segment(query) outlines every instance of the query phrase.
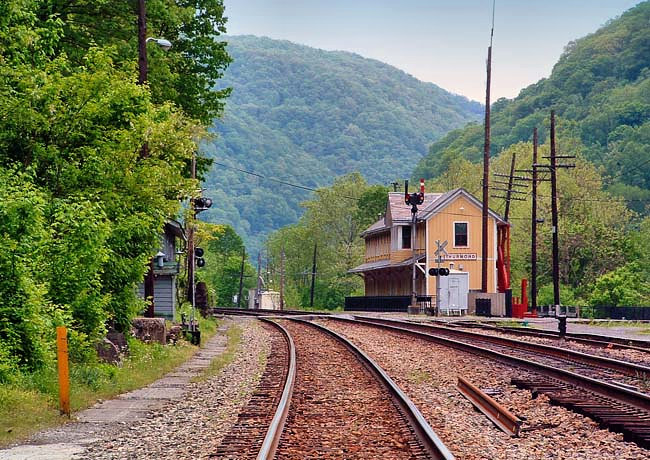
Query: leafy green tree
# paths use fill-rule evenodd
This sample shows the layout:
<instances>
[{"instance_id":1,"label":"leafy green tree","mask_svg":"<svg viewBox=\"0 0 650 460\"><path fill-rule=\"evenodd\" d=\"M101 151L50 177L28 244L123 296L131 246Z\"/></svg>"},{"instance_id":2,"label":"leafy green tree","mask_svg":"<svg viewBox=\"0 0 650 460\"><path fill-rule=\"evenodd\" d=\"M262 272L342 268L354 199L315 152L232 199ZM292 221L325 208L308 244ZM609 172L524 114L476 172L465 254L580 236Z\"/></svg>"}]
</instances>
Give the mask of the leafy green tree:
<instances>
[{"instance_id":1,"label":"leafy green tree","mask_svg":"<svg viewBox=\"0 0 650 460\"><path fill-rule=\"evenodd\" d=\"M591 306L639 306L646 305L650 299L650 285L647 278L644 278L639 266L634 263L630 263L616 269L603 275L597 279L593 285L590 300Z\"/></svg>"},{"instance_id":2,"label":"leafy green tree","mask_svg":"<svg viewBox=\"0 0 650 460\"><path fill-rule=\"evenodd\" d=\"M278 270L281 252L284 248L286 260L288 302L300 302L291 306L309 306L313 249L317 244L317 275L314 296L315 307L329 309L342 308L345 296L362 292L362 283L359 277L346 272L363 261L364 244L359 235L369 224L377 220L379 210L385 211L387 191L384 187L368 185L359 173L353 173L336 179L331 187L318 188L313 199L301 203L306 211L297 224L280 229L269 237L268 243L273 273L273 288L278 289Z\"/></svg>"},{"instance_id":3,"label":"leafy green tree","mask_svg":"<svg viewBox=\"0 0 650 460\"><path fill-rule=\"evenodd\" d=\"M150 29L175 40L175 54L163 55L150 49L151 77L149 86L137 84L133 2L70 3L45 0L9 0L0 4L0 176L3 186L0 191L0 369L37 368L52 350L54 325L64 324L69 326L72 358L85 360L108 323L124 331L145 303L135 298L136 283L141 281L165 220L180 211L180 199L195 191L198 183L188 179L187 166L205 132L200 122L207 122L221 110L226 91L209 92L229 60L216 36L223 31L222 3L217 0L181 4L165 1L150 1ZM143 142L148 142L149 154L145 159L140 153Z\"/></svg>"},{"instance_id":4,"label":"leafy green tree","mask_svg":"<svg viewBox=\"0 0 650 460\"><path fill-rule=\"evenodd\" d=\"M638 160L645 157L650 140L650 72L648 68L647 47L650 40L647 25L650 18L650 2L643 2L611 21L594 33L568 44L549 77L525 88L512 100L500 99L493 104L491 112L491 154L493 158L520 142L530 141L534 127L539 128L540 143L548 142L549 111L555 110L558 120L559 139L573 138L582 145L582 157L599 167L612 192L622 195L639 212L647 212L647 195L639 196L639 188L647 191L650 187L650 164ZM421 160L413 174L417 177L434 178L446 173L453 161L463 158L477 164L481 162L483 147L483 125L471 124L463 128L453 131L431 145L428 155Z\"/></svg>"},{"instance_id":5,"label":"leafy green tree","mask_svg":"<svg viewBox=\"0 0 650 460\"><path fill-rule=\"evenodd\" d=\"M218 225L200 221L197 236L197 244L201 244L205 251L206 267L197 270L197 275L200 280L205 281L213 294L216 305L220 307L229 307L234 305L233 298L238 295L242 258L242 254L245 249L242 238L228 225ZM241 307L246 308L245 299L249 289L256 285L256 271L250 263L246 254L244 262L244 272Z\"/></svg>"}]
</instances>

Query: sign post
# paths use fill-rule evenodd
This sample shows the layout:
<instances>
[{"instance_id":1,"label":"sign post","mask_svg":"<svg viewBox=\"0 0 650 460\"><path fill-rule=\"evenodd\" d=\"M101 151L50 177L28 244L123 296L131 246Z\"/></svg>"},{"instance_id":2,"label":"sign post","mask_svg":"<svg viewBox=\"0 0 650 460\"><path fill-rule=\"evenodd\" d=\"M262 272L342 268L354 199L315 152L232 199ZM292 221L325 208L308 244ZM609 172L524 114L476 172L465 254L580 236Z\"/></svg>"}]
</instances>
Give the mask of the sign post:
<instances>
[{"instance_id":1,"label":"sign post","mask_svg":"<svg viewBox=\"0 0 650 460\"><path fill-rule=\"evenodd\" d=\"M440 296L441 292L440 273L440 266L443 261L445 257L448 257L448 253L445 249L448 244L448 241L441 242L440 240L436 240L436 244L437 248L434 253L436 257L435 262L437 263L436 280L436 316L440 316Z\"/></svg>"},{"instance_id":2,"label":"sign post","mask_svg":"<svg viewBox=\"0 0 650 460\"><path fill-rule=\"evenodd\" d=\"M57 356L58 370L59 386L60 408L60 412L70 417L70 403L69 380L68 353L67 331L66 327L60 326L57 329Z\"/></svg>"}]
</instances>

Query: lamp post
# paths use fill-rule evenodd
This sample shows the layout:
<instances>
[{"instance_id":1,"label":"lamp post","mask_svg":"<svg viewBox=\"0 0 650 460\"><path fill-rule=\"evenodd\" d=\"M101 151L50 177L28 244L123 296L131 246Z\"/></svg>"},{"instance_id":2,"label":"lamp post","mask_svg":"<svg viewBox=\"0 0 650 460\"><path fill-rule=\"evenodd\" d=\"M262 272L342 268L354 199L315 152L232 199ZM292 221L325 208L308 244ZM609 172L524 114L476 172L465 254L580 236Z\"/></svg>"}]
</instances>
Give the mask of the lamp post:
<instances>
[{"instance_id":1,"label":"lamp post","mask_svg":"<svg viewBox=\"0 0 650 460\"><path fill-rule=\"evenodd\" d=\"M145 0L138 0L138 34L139 56L139 75L138 84L143 85L147 80L148 66L147 61L146 46L149 41L153 41L166 51L172 47L171 42L165 39L151 38L146 38L146 9ZM154 317L154 287L155 283L154 272L154 257L149 262L149 269L145 277L144 287L145 295L145 299L151 299L145 314L146 317ZM141 152L141 157L144 158L148 157L148 144L145 142L142 147Z\"/></svg>"}]
</instances>

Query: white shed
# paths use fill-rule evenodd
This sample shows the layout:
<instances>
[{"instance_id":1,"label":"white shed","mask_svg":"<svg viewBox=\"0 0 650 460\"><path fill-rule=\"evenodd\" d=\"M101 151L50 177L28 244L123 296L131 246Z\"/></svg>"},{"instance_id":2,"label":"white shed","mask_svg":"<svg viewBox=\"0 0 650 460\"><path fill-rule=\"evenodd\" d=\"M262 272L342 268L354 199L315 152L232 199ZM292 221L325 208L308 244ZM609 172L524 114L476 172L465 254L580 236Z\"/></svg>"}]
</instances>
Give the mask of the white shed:
<instances>
[{"instance_id":1,"label":"white shed","mask_svg":"<svg viewBox=\"0 0 650 460\"><path fill-rule=\"evenodd\" d=\"M450 270L449 276L443 276L439 277L441 285L440 294L440 309L442 314L455 314L453 313L463 314L467 313L468 307L469 279L469 272L456 270Z\"/></svg>"}]
</instances>

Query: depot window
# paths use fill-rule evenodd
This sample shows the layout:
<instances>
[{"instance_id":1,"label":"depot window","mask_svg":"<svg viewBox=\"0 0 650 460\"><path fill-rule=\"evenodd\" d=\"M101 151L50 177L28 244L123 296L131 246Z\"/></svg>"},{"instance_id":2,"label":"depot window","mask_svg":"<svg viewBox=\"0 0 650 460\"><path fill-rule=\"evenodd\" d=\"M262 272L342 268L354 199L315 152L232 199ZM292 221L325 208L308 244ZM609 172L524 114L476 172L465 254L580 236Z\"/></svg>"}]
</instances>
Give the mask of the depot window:
<instances>
[{"instance_id":1,"label":"depot window","mask_svg":"<svg viewBox=\"0 0 650 460\"><path fill-rule=\"evenodd\" d=\"M468 222L454 222L454 247L468 247Z\"/></svg>"},{"instance_id":2,"label":"depot window","mask_svg":"<svg viewBox=\"0 0 650 460\"><path fill-rule=\"evenodd\" d=\"M404 249L410 249L411 247L411 227L409 226L403 226L401 227L402 233L402 239L401 244L402 242L401 248Z\"/></svg>"}]
</instances>

